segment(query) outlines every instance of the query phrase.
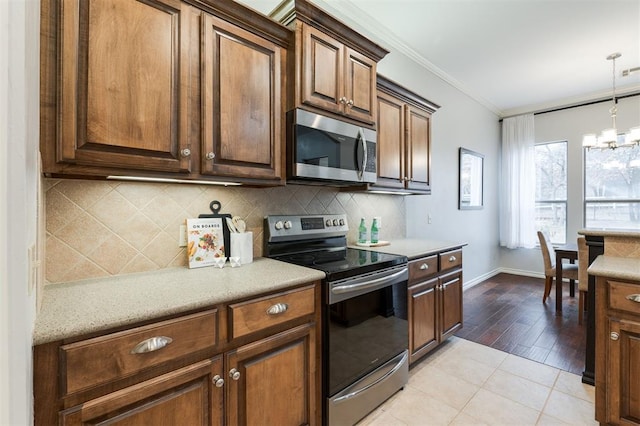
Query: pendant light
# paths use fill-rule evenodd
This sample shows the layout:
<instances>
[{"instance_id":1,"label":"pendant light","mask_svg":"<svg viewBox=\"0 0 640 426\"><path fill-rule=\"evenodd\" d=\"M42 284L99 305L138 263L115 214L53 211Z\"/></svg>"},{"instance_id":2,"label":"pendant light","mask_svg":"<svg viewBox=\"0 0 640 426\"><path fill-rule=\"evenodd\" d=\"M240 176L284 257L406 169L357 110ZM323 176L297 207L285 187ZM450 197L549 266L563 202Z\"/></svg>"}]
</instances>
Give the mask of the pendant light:
<instances>
[{"instance_id":1,"label":"pendant light","mask_svg":"<svg viewBox=\"0 0 640 426\"><path fill-rule=\"evenodd\" d=\"M588 134L584 135L582 145L588 149L615 149L621 147L634 147L640 143L640 126L631 128L628 133L618 133L616 122L617 108L616 87L615 82L616 78L615 69L615 60L622 55L616 52L609 55L606 59L612 61L613 67L613 85L612 106L609 111L611 116L612 123L612 127L603 130L599 136L595 134Z\"/></svg>"}]
</instances>

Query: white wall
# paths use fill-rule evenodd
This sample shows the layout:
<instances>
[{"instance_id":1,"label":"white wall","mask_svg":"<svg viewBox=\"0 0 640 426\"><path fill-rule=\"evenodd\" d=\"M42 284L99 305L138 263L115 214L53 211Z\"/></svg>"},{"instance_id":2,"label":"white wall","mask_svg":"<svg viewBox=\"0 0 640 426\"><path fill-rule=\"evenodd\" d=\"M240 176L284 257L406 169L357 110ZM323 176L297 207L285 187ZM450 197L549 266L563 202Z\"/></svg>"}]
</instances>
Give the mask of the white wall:
<instances>
[{"instance_id":1,"label":"white wall","mask_svg":"<svg viewBox=\"0 0 640 426\"><path fill-rule=\"evenodd\" d=\"M37 170L39 115L39 0L0 2L0 56L2 67L0 74L0 88L3 94L0 101L0 130L2 134L0 158L2 208L0 212L0 254L2 261L0 272L0 348L0 424L15 425L25 425L33 423L32 396L32 364L31 339L35 314L35 294L29 294L27 249L36 243L36 188L40 177Z\"/></svg>"},{"instance_id":2,"label":"white wall","mask_svg":"<svg viewBox=\"0 0 640 426\"><path fill-rule=\"evenodd\" d=\"M379 65L379 72L441 106L432 117L432 150L431 169L432 191L431 195L407 197L407 237L426 238L444 241L465 242L469 244L464 248L464 285L495 273L499 265L497 172L498 166L500 131L498 117L489 110L403 55L392 51ZM479 210L458 210L458 160L460 146L484 154L484 207ZM427 223L430 214L432 223Z\"/></svg>"},{"instance_id":3,"label":"white wall","mask_svg":"<svg viewBox=\"0 0 640 426\"><path fill-rule=\"evenodd\" d=\"M577 233L583 226L583 150L581 145L583 133L599 133L602 129L611 127L611 121L609 111L611 102L604 102L591 105L567 109L559 111L535 115L535 139L537 143L544 142L568 140L568 162L567 241L577 239ZM527 249L514 250L502 249L500 262L503 268L515 270L525 273L543 275L542 257L539 249ZM640 96L621 99L618 104L617 122L619 131L627 131L630 127L640 125Z\"/></svg>"}]
</instances>

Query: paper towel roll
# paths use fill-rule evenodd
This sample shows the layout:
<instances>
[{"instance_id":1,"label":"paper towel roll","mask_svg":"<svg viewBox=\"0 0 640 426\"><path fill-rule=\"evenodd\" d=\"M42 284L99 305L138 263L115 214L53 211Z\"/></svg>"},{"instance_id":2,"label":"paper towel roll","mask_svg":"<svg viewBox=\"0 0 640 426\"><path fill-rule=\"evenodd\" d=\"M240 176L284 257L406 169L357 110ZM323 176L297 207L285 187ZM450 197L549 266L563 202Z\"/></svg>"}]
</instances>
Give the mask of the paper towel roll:
<instances>
[{"instance_id":1,"label":"paper towel roll","mask_svg":"<svg viewBox=\"0 0 640 426\"><path fill-rule=\"evenodd\" d=\"M253 232L245 232L243 233L231 233L230 236L231 237L230 244L230 255L234 257L240 257L240 263L245 264L252 263L253 259Z\"/></svg>"}]
</instances>

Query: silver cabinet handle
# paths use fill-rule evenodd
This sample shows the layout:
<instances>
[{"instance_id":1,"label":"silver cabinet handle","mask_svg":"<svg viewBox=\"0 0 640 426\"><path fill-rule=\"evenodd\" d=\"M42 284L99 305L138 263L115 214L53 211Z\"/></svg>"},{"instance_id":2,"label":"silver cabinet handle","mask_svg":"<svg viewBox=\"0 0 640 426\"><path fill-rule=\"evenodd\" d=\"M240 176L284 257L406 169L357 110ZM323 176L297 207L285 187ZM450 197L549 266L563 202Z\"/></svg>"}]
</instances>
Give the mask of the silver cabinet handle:
<instances>
[{"instance_id":1,"label":"silver cabinet handle","mask_svg":"<svg viewBox=\"0 0 640 426\"><path fill-rule=\"evenodd\" d=\"M352 100L348 100L347 102L347 106L352 107L354 105L354 101Z\"/></svg>"},{"instance_id":2,"label":"silver cabinet handle","mask_svg":"<svg viewBox=\"0 0 640 426\"><path fill-rule=\"evenodd\" d=\"M217 387L219 388L223 386L224 384L224 379L219 375L215 375L212 379L213 384Z\"/></svg>"},{"instance_id":3,"label":"silver cabinet handle","mask_svg":"<svg viewBox=\"0 0 640 426\"><path fill-rule=\"evenodd\" d=\"M456 261L456 257L452 255L452 256L449 257L449 262L453 262Z\"/></svg>"},{"instance_id":4,"label":"silver cabinet handle","mask_svg":"<svg viewBox=\"0 0 640 426\"><path fill-rule=\"evenodd\" d=\"M429 268L428 264L424 263L420 266L420 270L427 270Z\"/></svg>"},{"instance_id":5,"label":"silver cabinet handle","mask_svg":"<svg viewBox=\"0 0 640 426\"><path fill-rule=\"evenodd\" d=\"M182 157L189 157L191 154L191 150L189 148L185 148L181 150L180 153Z\"/></svg>"},{"instance_id":6,"label":"silver cabinet handle","mask_svg":"<svg viewBox=\"0 0 640 426\"><path fill-rule=\"evenodd\" d=\"M345 98L344 96L340 98L339 101L342 104L346 104L347 102L346 96Z\"/></svg>"},{"instance_id":7,"label":"silver cabinet handle","mask_svg":"<svg viewBox=\"0 0 640 426\"><path fill-rule=\"evenodd\" d=\"M268 308L267 313L269 315L277 315L286 312L288 309L288 305L284 303L277 303Z\"/></svg>"},{"instance_id":8,"label":"silver cabinet handle","mask_svg":"<svg viewBox=\"0 0 640 426\"><path fill-rule=\"evenodd\" d=\"M616 341L619 339L619 334L616 332L611 332L610 336L611 340Z\"/></svg>"},{"instance_id":9,"label":"silver cabinet handle","mask_svg":"<svg viewBox=\"0 0 640 426\"><path fill-rule=\"evenodd\" d=\"M163 348L172 342L172 338L164 336L157 336L145 340L139 343L131 350L130 354L138 354L151 352L159 350Z\"/></svg>"},{"instance_id":10,"label":"silver cabinet handle","mask_svg":"<svg viewBox=\"0 0 640 426\"><path fill-rule=\"evenodd\" d=\"M239 379L241 375L239 371L238 372L236 368L234 368L229 371L229 377L230 377L235 381L239 380Z\"/></svg>"},{"instance_id":11,"label":"silver cabinet handle","mask_svg":"<svg viewBox=\"0 0 640 426\"><path fill-rule=\"evenodd\" d=\"M213 152L208 152L205 157L208 160L213 160L215 157L215 153Z\"/></svg>"},{"instance_id":12,"label":"silver cabinet handle","mask_svg":"<svg viewBox=\"0 0 640 426\"><path fill-rule=\"evenodd\" d=\"M633 302L640 303L640 294L632 294L627 296L626 295L626 300L627 299Z\"/></svg>"}]
</instances>

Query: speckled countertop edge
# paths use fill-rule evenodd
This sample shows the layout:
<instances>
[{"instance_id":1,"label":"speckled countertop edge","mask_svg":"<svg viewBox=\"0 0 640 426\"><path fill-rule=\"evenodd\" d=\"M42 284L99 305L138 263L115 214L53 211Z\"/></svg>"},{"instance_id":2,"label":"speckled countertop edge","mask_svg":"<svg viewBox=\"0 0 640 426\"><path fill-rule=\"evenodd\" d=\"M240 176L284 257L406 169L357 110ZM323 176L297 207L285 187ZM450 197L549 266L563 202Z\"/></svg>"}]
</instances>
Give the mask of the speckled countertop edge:
<instances>
[{"instance_id":1,"label":"speckled countertop edge","mask_svg":"<svg viewBox=\"0 0 640 426\"><path fill-rule=\"evenodd\" d=\"M121 275L112 277L45 285L41 308L37 316L33 334L33 344L35 345L178 313L290 287L325 278L324 272L266 258L257 258L251 263L234 269L228 265L221 269L209 267L195 269L173 268L150 272Z\"/></svg>"},{"instance_id":2,"label":"speckled countertop edge","mask_svg":"<svg viewBox=\"0 0 640 426\"><path fill-rule=\"evenodd\" d=\"M578 231L579 235L591 236L614 237L625 237L640 238L640 231L636 230L624 230L602 229L598 229L586 228Z\"/></svg>"},{"instance_id":3,"label":"speckled countertop edge","mask_svg":"<svg viewBox=\"0 0 640 426\"><path fill-rule=\"evenodd\" d=\"M601 276L618 279L627 280L640 281L640 259L634 258L627 258L599 255L588 268L588 273L595 276Z\"/></svg>"},{"instance_id":4,"label":"speckled countertop edge","mask_svg":"<svg viewBox=\"0 0 640 426\"><path fill-rule=\"evenodd\" d=\"M423 239L403 239L399 240L391 240L389 245L377 247L365 247L354 244L349 247L362 249L384 253L402 255L406 256L410 260L425 256L439 252L466 246L467 242L451 242Z\"/></svg>"}]
</instances>

